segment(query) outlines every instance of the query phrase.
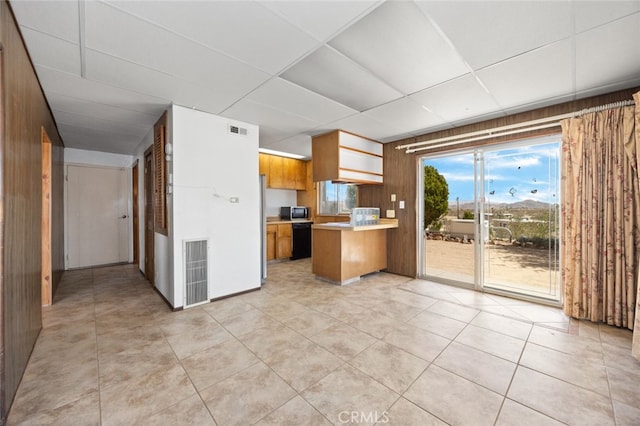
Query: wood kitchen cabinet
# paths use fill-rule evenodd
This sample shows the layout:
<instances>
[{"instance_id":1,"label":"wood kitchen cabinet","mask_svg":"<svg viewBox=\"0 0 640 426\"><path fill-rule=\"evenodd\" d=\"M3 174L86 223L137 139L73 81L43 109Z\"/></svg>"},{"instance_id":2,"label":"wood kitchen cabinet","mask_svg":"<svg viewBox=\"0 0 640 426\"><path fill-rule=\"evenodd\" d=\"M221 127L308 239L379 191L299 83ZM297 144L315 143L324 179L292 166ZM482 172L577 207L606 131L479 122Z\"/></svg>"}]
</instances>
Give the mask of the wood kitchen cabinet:
<instances>
[{"instance_id":1,"label":"wood kitchen cabinet","mask_svg":"<svg viewBox=\"0 0 640 426\"><path fill-rule=\"evenodd\" d=\"M287 259L291 257L292 253L292 227L291 223L286 223L282 224L275 224L267 225L267 261L277 259Z\"/></svg>"},{"instance_id":2,"label":"wood kitchen cabinet","mask_svg":"<svg viewBox=\"0 0 640 426\"><path fill-rule=\"evenodd\" d=\"M260 153L259 157L259 166L260 174L266 174L266 184L268 188L281 189L306 190L306 161Z\"/></svg>"},{"instance_id":3,"label":"wood kitchen cabinet","mask_svg":"<svg viewBox=\"0 0 640 426\"><path fill-rule=\"evenodd\" d=\"M269 169L270 163L270 156L263 154L259 154L259 174L261 175L265 175L265 183L267 187L270 187L270 173Z\"/></svg>"},{"instance_id":4,"label":"wood kitchen cabinet","mask_svg":"<svg viewBox=\"0 0 640 426\"><path fill-rule=\"evenodd\" d=\"M383 148L380 142L339 130L312 137L312 156L314 164L313 177L313 182L326 181L343 182L348 183L383 184Z\"/></svg>"},{"instance_id":5,"label":"wood kitchen cabinet","mask_svg":"<svg viewBox=\"0 0 640 426\"><path fill-rule=\"evenodd\" d=\"M267 225L266 241L267 261L276 259L277 232L277 225Z\"/></svg>"},{"instance_id":6,"label":"wood kitchen cabinet","mask_svg":"<svg viewBox=\"0 0 640 426\"><path fill-rule=\"evenodd\" d=\"M277 236L276 259L284 259L292 257L292 224L277 224Z\"/></svg>"}]
</instances>

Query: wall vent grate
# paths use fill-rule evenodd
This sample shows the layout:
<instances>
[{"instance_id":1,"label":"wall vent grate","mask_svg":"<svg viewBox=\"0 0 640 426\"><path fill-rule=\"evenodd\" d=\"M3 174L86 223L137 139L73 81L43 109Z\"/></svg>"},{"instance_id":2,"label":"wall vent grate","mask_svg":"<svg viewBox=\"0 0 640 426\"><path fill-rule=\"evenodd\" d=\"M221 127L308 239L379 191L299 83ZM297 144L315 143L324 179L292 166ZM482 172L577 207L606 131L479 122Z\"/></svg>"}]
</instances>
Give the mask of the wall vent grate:
<instances>
[{"instance_id":1,"label":"wall vent grate","mask_svg":"<svg viewBox=\"0 0 640 426\"><path fill-rule=\"evenodd\" d=\"M198 240L196 241L184 241L184 255L185 291L185 306L189 306L206 302L208 302L208 270L207 247L207 240Z\"/></svg>"},{"instance_id":2,"label":"wall vent grate","mask_svg":"<svg viewBox=\"0 0 640 426\"><path fill-rule=\"evenodd\" d=\"M228 129L229 133L234 134L245 136L247 135L247 130L248 129L229 124Z\"/></svg>"}]
</instances>

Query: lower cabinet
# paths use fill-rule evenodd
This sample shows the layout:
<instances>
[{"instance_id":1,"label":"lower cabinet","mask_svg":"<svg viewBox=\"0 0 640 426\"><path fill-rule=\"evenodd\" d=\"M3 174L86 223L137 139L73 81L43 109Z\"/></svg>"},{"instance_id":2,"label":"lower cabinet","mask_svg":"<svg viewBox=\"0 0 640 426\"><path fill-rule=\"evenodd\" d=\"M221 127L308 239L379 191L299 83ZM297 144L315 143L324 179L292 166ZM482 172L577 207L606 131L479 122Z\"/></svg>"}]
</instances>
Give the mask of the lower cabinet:
<instances>
[{"instance_id":1,"label":"lower cabinet","mask_svg":"<svg viewBox=\"0 0 640 426\"><path fill-rule=\"evenodd\" d=\"M292 255L292 226L289 222L288 224L277 224L267 225L267 260L282 259L289 259Z\"/></svg>"},{"instance_id":2,"label":"lower cabinet","mask_svg":"<svg viewBox=\"0 0 640 426\"><path fill-rule=\"evenodd\" d=\"M266 240L267 261L275 259L276 253L277 229L277 225L267 225Z\"/></svg>"},{"instance_id":3,"label":"lower cabinet","mask_svg":"<svg viewBox=\"0 0 640 426\"><path fill-rule=\"evenodd\" d=\"M276 258L279 259L290 258L292 255L292 224L278 224L277 235L277 241Z\"/></svg>"}]
</instances>

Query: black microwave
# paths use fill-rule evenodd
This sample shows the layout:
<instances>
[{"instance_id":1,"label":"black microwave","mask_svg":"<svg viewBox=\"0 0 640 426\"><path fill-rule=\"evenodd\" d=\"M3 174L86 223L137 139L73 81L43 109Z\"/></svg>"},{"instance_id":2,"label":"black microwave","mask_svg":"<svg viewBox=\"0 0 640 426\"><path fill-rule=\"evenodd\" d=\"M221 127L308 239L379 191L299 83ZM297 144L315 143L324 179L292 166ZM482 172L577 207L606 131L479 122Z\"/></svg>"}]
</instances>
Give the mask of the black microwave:
<instances>
[{"instance_id":1,"label":"black microwave","mask_svg":"<svg viewBox=\"0 0 640 426\"><path fill-rule=\"evenodd\" d=\"M280 218L283 220L306 219L308 219L309 216L307 207L295 206L286 206L280 208Z\"/></svg>"}]
</instances>

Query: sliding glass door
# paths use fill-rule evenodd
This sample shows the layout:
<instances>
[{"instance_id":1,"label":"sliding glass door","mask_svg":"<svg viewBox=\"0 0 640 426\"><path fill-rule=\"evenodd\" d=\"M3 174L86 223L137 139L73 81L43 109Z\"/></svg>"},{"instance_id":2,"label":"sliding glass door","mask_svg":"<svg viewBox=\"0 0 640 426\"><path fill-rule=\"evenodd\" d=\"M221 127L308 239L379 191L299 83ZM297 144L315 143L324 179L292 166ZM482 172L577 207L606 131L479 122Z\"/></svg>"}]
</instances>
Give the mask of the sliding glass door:
<instances>
[{"instance_id":1,"label":"sliding glass door","mask_svg":"<svg viewBox=\"0 0 640 426\"><path fill-rule=\"evenodd\" d=\"M422 184L421 227L422 232L421 275L426 278L484 290L559 301L561 295L559 257L559 221L560 215L559 168L560 144L558 138L546 138L513 144L488 147L474 151L423 157L421 163L423 174Z\"/></svg>"}]
</instances>

